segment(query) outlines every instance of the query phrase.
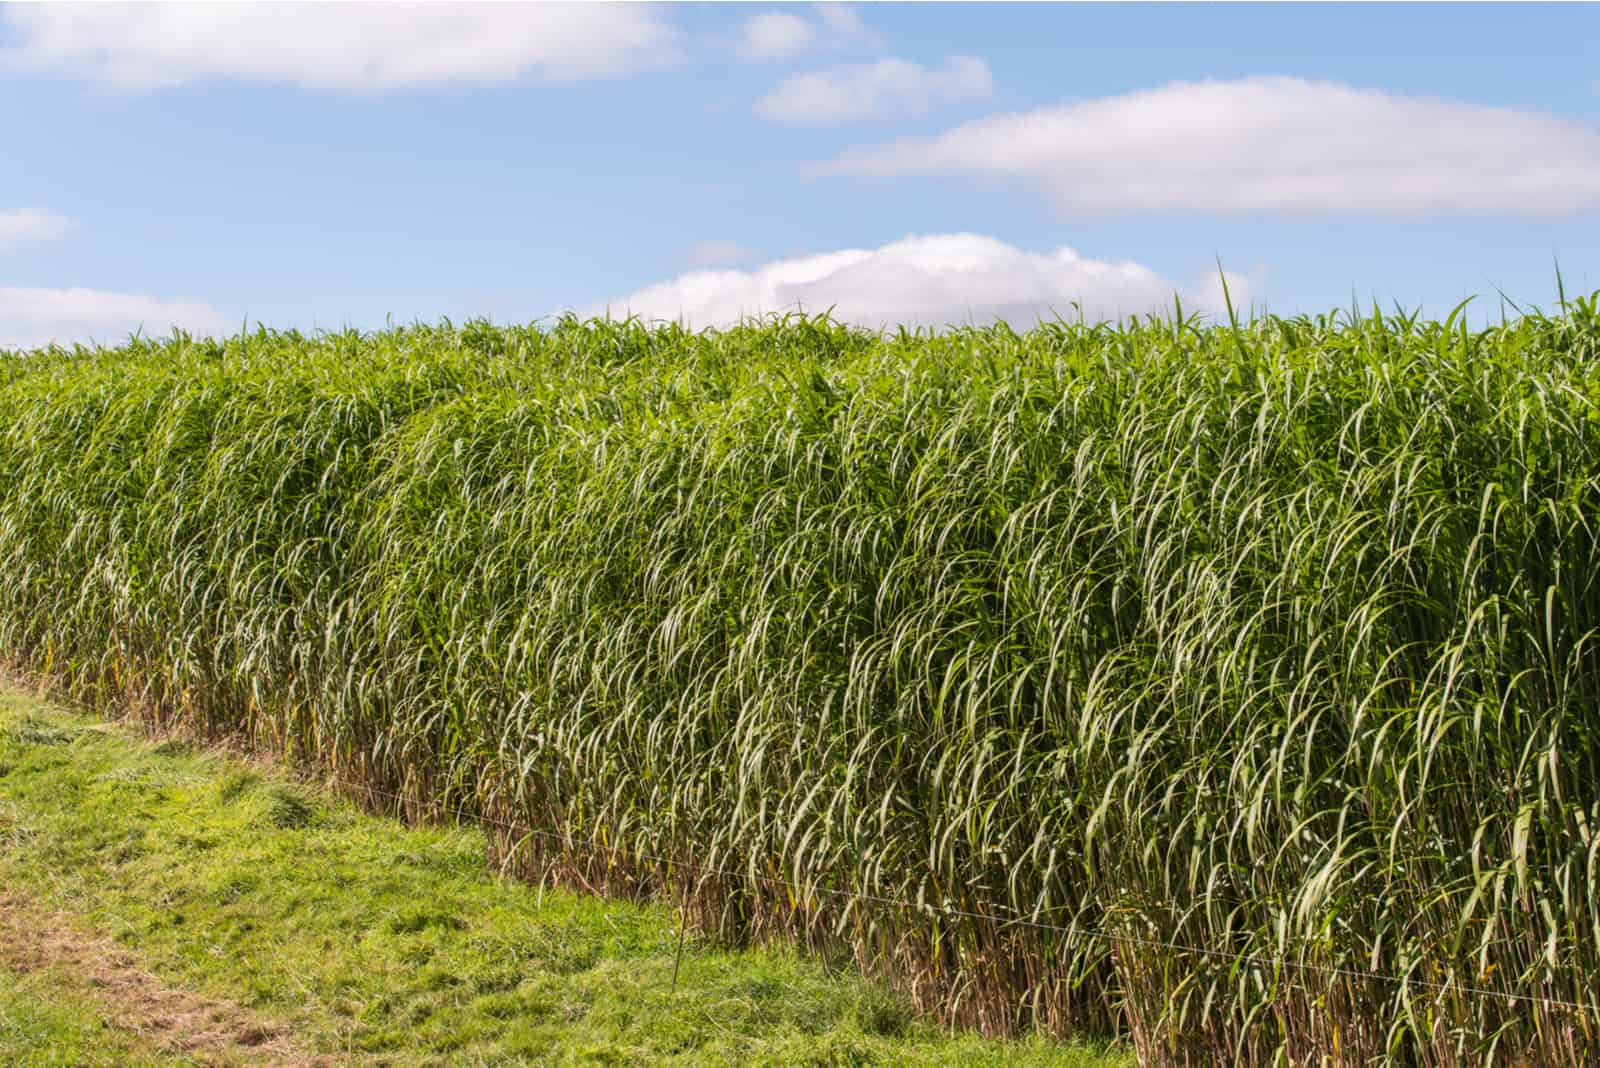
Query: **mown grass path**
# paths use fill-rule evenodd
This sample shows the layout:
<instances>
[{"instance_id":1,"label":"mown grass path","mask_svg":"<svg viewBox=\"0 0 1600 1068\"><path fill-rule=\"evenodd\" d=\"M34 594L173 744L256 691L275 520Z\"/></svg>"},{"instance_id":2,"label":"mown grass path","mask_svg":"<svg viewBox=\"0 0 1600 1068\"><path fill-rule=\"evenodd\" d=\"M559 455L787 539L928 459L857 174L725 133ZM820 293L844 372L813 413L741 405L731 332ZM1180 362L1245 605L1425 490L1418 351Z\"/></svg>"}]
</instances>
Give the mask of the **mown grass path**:
<instances>
[{"instance_id":1,"label":"mown grass path","mask_svg":"<svg viewBox=\"0 0 1600 1068\"><path fill-rule=\"evenodd\" d=\"M359 812L350 804L264 765L170 741L156 743L0 683L0 940L0 1062L7 1065L246 1064L1009 1065L1105 1068L1130 1062L1123 1054L1035 1041L1009 1044L940 1033L913 1020L888 994L854 976L778 951L731 952L690 941L676 992L670 986L678 931L669 909L539 891L484 874L482 834L467 828L410 828Z\"/></svg>"}]
</instances>

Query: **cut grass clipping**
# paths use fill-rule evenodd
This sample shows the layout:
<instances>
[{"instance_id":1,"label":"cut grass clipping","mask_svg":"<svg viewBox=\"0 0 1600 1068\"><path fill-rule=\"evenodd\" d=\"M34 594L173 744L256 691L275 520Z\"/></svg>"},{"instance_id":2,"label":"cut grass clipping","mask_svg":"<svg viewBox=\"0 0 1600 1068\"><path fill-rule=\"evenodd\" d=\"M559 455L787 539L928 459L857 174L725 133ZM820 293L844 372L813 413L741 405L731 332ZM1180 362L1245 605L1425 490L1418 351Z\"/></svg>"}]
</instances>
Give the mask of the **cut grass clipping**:
<instances>
[{"instance_id":1,"label":"cut grass clipping","mask_svg":"<svg viewBox=\"0 0 1600 1068\"><path fill-rule=\"evenodd\" d=\"M390 1066L452 1065L807 1066L1117 1068L1132 1062L1125 1054L1058 1045L1038 1037L1013 1043L939 1034L883 988L782 951L730 951L690 938L674 985L678 925L671 907L611 901L490 878L483 865L485 837L470 827L405 828L330 794L215 754L147 743L33 699L0 691L0 1064L17 1068L153 1065Z\"/></svg>"},{"instance_id":2,"label":"cut grass clipping","mask_svg":"<svg viewBox=\"0 0 1600 1068\"><path fill-rule=\"evenodd\" d=\"M370 334L273 333L16 356L0 364L0 649L82 698L204 736L244 734L413 815L458 808L493 821L495 863L533 880L685 901L696 927L734 943L780 937L855 959L925 1009L993 1033L1128 1034L1144 1062L1576 1063L1600 1057L1600 713L1600 312L1587 298L1487 328L1374 313L1205 325L1193 319L875 335L800 316L717 332L569 319L547 327L420 326Z\"/></svg>"}]
</instances>

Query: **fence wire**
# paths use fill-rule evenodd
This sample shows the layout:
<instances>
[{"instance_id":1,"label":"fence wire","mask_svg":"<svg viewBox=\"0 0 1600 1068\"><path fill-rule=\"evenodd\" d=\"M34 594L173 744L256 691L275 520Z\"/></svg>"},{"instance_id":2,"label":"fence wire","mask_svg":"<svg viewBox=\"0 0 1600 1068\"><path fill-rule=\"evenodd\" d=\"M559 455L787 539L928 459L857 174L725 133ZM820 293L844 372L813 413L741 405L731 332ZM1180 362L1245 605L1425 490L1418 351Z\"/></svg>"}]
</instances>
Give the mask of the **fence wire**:
<instances>
[{"instance_id":1,"label":"fence wire","mask_svg":"<svg viewBox=\"0 0 1600 1068\"><path fill-rule=\"evenodd\" d=\"M1067 935L1227 960L1281 971L1291 970L1334 978L1359 979L1458 994L1494 998L1513 1003L1529 1004L1600 1014L1600 1005L1451 983L1335 965L1318 964L1266 955L1192 946L1161 939L1075 924L1065 925L1042 921L1003 905L1012 915L1008 918L926 901L917 902L870 893L811 885L809 891L842 899L898 907L914 911L1060 933ZM551 831L518 825L488 815L437 802L413 802L398 794L325 772L327 778L351 791L389 799L403 807L421 803L434 812L448 814L465 823L500 827L522 838L537 837L572 849L573 838ZM735 880L754 882L793 891L792 885L775 876L746 871L742 872L682 859L659 856L646 851L607 846L612 851L652 864Z\"/></svg>"}]
</instances>

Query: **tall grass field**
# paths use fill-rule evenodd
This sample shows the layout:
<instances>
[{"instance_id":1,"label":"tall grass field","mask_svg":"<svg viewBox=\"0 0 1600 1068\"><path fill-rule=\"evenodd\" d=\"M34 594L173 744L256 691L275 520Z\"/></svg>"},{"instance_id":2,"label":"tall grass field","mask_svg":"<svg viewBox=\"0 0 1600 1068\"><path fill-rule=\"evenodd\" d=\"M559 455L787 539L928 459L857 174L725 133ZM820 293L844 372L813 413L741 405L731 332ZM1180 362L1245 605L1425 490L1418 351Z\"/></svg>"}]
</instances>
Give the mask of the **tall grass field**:
<instances>
[{"instance_id":1,"label":"tall grass field","mask_svg":"<svg viewBox=\"0 0 1600 1068\"><path fill-rule=\"evenodd\" d=\"M418 818L464 810L490 827L495 863L530 879L677 901L697 928L733 942L788 938L892 981L920 1009L984 1031L1126 1036L1145 1064L1586 1064L1600 1051L1600 302L1588 297L1485 327L1373 312L1207 324L1192 318L874 334L799 315L704 334L628 321L500 327L476 323L307 336L273 331L0 356L0 654L84 700L203 736L240 737L311 765L376 806Z\"/></svg>"}]
</instances>

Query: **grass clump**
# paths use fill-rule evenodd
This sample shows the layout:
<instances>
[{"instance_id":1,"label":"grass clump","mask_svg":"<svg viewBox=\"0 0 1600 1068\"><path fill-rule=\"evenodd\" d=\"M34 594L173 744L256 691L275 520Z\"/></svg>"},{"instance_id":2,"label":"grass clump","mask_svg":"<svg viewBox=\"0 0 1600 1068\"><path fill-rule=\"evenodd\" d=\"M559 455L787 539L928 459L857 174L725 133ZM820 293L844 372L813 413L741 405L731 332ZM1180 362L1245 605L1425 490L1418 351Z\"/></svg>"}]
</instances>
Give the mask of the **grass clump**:
<instances>
[{"instance_id":1,"label":"grass clump","mask_svg":"<svg viewBox=\"0 0 1600 1068\"><path fill-rule=\"evenodd\" d=\"M1193 320L875 335L801 317L700 334L628 321L497 329L485 323L309 337L274 332L24 356L1 372L0 647L84 696L199 734L243 734L356 783L378 805L419 817L449 805L495 821L494 861L532 879L686 900L699 926L733 940L788 937L891 978L916 1007L995 1032L1128 1033L1150 1063L1409 1059L1417 1063L1576 1062L1600 1056L1600 914L1596 914L1600 679L1600 314L1589 298L1482 330L1406 315L1271 317L1213 328Z\"/></svg>"},{"instance_id":2,"label":"grass clump","mask_svg":"<svg viewBox=\"0 0 1600 1068\"><path fill-rule=\"evenodd\" d=\"M296 791L283 786L276 786L266 791L264 818L271 826L281 829L300 829L311 826L317 822L318 814L312 802ZM228 792L225 788L222 793Z\"/></svg>"},{"instance_id":3,"label":"grass clump","mask_svg":"<svg viewBox=\"0 0 1600 1068\"><path fill-rule=\"evenodd\" d=\"M9 726L6 730L6 734L11 740L24 745L65 745L72 741L77 732L36 719L27 718Z\"/></svg>"}]
</instances>

